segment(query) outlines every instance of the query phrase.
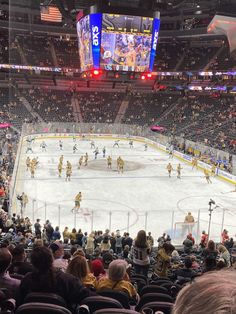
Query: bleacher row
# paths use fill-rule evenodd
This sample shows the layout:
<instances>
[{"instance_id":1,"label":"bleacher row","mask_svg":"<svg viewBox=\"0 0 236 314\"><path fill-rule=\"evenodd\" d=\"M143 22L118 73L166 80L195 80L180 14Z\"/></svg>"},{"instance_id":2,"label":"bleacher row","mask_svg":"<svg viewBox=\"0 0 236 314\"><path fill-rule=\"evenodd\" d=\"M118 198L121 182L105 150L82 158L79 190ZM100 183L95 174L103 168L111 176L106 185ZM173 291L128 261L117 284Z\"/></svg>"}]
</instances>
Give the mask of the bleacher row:
<instances>
[{"instance_id":1,"label":"bleacher row","mask_svg":"<svg viewBox=\"0 0 236 314\"><path fill-rule=\"evenodd\" d=\"M52 36L25 34L12 33L8 34L6 30L0 28L0 63L8 63L22 65L47 66L54 66L74 68L80 68L78 52L78 45L76 37L68 40L59 36L56 37ZM216 46L214 39L203 43L202 41L198 44L180 40L172 43L166 42L159 42L153 71L190 71L195 70L199 71L204 69L208 64L208 70L230 70L235 69L235 56L230 55L229 45L226 39L220 37Z\"/></svg>"},{"instance_id":2,"label":"bleacher row","mask_svg":"<svg viewBox=\"0 0 236 314\"><path fill-rule=\"evenodd\" d=\"M168 94L160 95L153 93L133 93L128 96L121 93L99 92L81 92L32 88L28 89L18 88L17 90L13 88L0 88L2 102L1 119L4 122L12 122L15 126L20 127L23 122L37 122L38 116L33 115L24 105L19 99L23 97L27 100L31 107L33 112L37 113L45 122L52 122L56 121L65 122L75 122L79 106L83 122L106 123L114 123L123 100L128 100L128 106L121 120L122 123L140 125L148 128L151 125L157 123L166 128L165 134L174 136L178 136L198 142L204 143L209 146L232 153L236 152L235 140L236 130L235 117L236 107L236 103L233 97L227 96L212 99L212 96L181 96ZM77 100L78 106L73 106L73 100Z\"/></svg>"},{"instance_id":3,"label":"bleacher row","mask_svg":"<svg viewBox=\"0 0 236 314\"><path fill-rule=\"evenodd\" d=\"M186 294L199 285L199 289L205 289L201 282L212 280L211 285L217 285L220 279L223 285L226 278L230 282L235 279L236 255L236 245L225 229L222 235L222 243L217 245L209 239L204 231L200 243L196 244L192 234L187 235L182 248L176 249L171 243L170 237L165 234L154 240L150 232L146 235L145 231L140 230L134 239L126 232L121 236L119 229L115 232L105 231L95 231L88 235L80 229L70 231L66 227L61 234L58 227L54 228L48 220L42 225L39 220L32 224L29 219L14 215L10 218L3 210L0 215L1 221L0 250L0 305L1 313L39 313L43 311L47 313L97 313L134 313L150 314L148 313L180 314L178 307L182 305L181 298L185 298L185 307L191 306L192 299L187 300ZM217 294L209 293L205 290L205 295L209 300L217 298ZM235 304L225 303L225 314L230 312L230 307ZM199 299L199 305L203 310L206 306L203 300ZM236 289L234 280L232 289ZM208 313L218 313L212 311ZM192 311L187 313L196 313Z\"/></svg>"}]
</instances>

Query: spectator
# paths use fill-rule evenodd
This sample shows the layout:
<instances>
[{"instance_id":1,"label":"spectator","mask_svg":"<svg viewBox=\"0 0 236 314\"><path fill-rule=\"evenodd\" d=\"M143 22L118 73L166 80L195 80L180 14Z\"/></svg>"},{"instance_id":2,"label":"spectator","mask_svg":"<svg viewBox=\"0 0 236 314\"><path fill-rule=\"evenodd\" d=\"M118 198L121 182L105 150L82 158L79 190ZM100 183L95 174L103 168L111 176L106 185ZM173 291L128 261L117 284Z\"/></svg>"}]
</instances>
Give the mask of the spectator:
<instances>
[{"instance_id":1,"label":"spectator","mask_svg":"<svg viewBox=\"0 0 236 314\"><path fill-rule=\"evenodd\" d=\"M12 256L8 249L6 248L0 248L0 286L1 288L5 288L8 290L10 297L14 297L15 299L17 291L20 284L20 280L12 278L10 276L8 272L8 269L10 265L12 260Z\"/></svg>"},{"instance_id":2,"label":"spectator","mask_svg":"<svg viewBox=\"0 0 236 314\"><path fill-rule=\"evenodd\" d=\"M169 266L170 268L171 255L175 248L172 244L168 243L164 243L162 247L158 250L157 255L157 260L155 268L155 274L160 277L167 277L167 273Z\"/></svg>"},{"instance_id":3,"label":"spectator","mask_svg":"<svg viewBox=\"0 0 236 314\"><path fill-rule=\"evenodd\" d=\"M214 241L213 240L209 240L209 241L206 248L202 251L202 255L204 259L204 265L203 269L205 272L209 271L217 269L216 268L216 262L218 254L218 251L216 250L216 246Z\"/></svg>"},{"instance_id":4,"label":"spectator","mask_svg":"<svg viewBox=\"0 0 236 314\"><path fill-rule=\"evenodd\" d=\"M52 240L57 241L55 240L60 240L61 238L61 234L59 230L59 227L57 226L56 225L55 229L52 234Z\"/></svg>"},{"instance_id":5,"label":"spectator","mask_svg":"<svg viewBox=\"0 0 236 314\"><path fill-rule=\"evenodd\" d=\"M67 273L72 275L79 279L81 283L85 286L89 288L96 288L97 283L96 278L90 271L89 268L88 264L85 257L80 255L74 256L73 254L73 257L69 264L67 268Z\"/></svg>"},{"instance_id":6,"label":"spectator","mask_svg":"<svg viewBox=\"0 0 236 314\"><path fill-rule=\"evenodd\" d=\"M69 239L70 237L70 233L68 227L65 227L63 232L62 233L64 241L65 239Z\"/></svg>"},{"instance_id":7,"label":"spectator","mask_svg":"<svg viewBox=\"0 0 236 314\"><path fill-rule=\"evenodd\" d=\"M236 313L236 273L231 271L219 271L206 274L196 279L193 283L188 285L181 290L178 295L173 309L173 314L200 314L204 313L211 314L222 313L220 314Z\"/></svg>"},{"instance_id":8,"label":"spectator","mask_svg":"<svg viewBox=\"0 0 236 314\"><path fill-rule=\"evenodd\" d=\"M208 238L208 236L205 231L202 231L201 239L200 243L200 247L203 249L207 246Z\"/></svg>"},{"instance_id":9,"label":"spectator","mask_svg":"<svg viewBox=\"0 0 236 314\"><path fill-rule=\"evenodd\" d=\"M104 269L102 261L100 259L96 259L92 261L91 264L92 269L93 273L97 280L98 280L103 277L106 276L106 273Z\"/></svg>"},{"instance_id":10,"label":"spectator","mask_svg":"<svg viewBox=\"0 0 236 314\"><path fill-rule=\"evenodd\" d=\"M190 257L186 257L184 261L184 268L176 270L175 273L175 277L181 284L187 282L187 281L191 281L197 274L192 268L192 261Z\"/></svg>"},{"instance_id":11,"label":"spectator","mask_svg":"<svg viewBox=\"0 0 236 314\"><path fill-rule=\"evenodd\" d=\"M35 233L36 237L41 238L41 230L40 219L37 219L35 224L34 225Z\"/></svg>"},{"instance_id":12,"label":"spectator","mask_svg":"<svg viewBox=\"0 0 236 314\"><path fill-rule=\"evenodd\" d=\"M79 280L70 274L64 273L57 269L53 268L53 257L51 252L48 248L44 247L37 247L32 251L31 258L31 262L35 270L31 273L28 273L22 280L19 291L18 305L22 304L27 294L31 292L43 292L54 293L60 295L67 303L68 308L71 310L72 304L76 304L80 303L83 299L91 295L90 291L82 286Z\"/></svg>"},{"instance_id":13,"label":"spectator","mask_svg":"<svg viewBox=\"0 0 236 314\"><path fill-rule=\"evenodd\" d=\"M87 243L85 248L86 252L86 254L92 255L94 251L95 245L94 233L92 231L92 234L91 232L87 238Z\"/></svg>"},{"instance_id":14,"label":"spectator","mask_svg":"<svg viewBox=\"0 0 236 314\"><path fill-rule=\"evenodd\" d=\"M10 267L9 268L9 273L12 274L17 274L24 275L29 272L32 272L33 270L33 269L32 265L28 262L26 260L26 254L24 249L22 245L17 245L12 251L12 263Z\"/></svg>"},{"instance_id":15,"label":"spectator","mask_svg":"<svg viewBox=\"0 0 236 314\"><path fill-rule=\"evenodd\" d=\"M62 259L62 258L64 254L64 248L62 244L58 241L54 241L50 246L50 248L52 252L54 258L53 263L53 267L60 270L64 272L66 271L68 265L68 261L66 259Z\"/></svg>"},{"instance_id":16,"label":"spectator","mask_svg":"<svg viewBox=\"0 0 236 314\"><path fill-rule=\"evenodd\" d=\"M184 253L189 254L191 253L193 248L193 244L192 240L191 240L189 235L188 234L186 238L183 242L184 248Z\"/></svg>"},{"instance_id":17,"label":"spectator","mask_svg":"<svg viewBox=\"0 0 236 314\"><path fill-rule=\"evenodd\" d=\"M109 237L107 236L105 236L102 241L100 246L101 252L102 254L109 251L111 246L110 243Z\"/></svg>"},{"instance_id":18,"label":"spectator","mask_svg":"<svg viewBox=\"0 0 236 314\"><path fill-rule=\"evenodd\" d=\"M220 259L221 257L224 261L226 265L226 267L230 267L231 265L230 254L228 250L227 250L225 246L221 245L220 244L218 248Z\"/></svg>"},{"instance_id":19,"label":"spectator","mask_svg":"<svg viewBox=\"0 0 236 314\"><path fill-rule=\"evenodd\" d=\"M140 230L138 233L133 245L131 249L132 254L131 252L135 273L138 274L142 274L147 277L149 267L150 265L150 256L149 258L150 252L150 248L147 239L146 233L144 230Z\"/></svg>"},{"instance_id":20,"label":"spectator","mask_svg":"<svg viewBox=\"0 0 236 314\"><path fill-rule=\"evenodd\" d=\"M127 293L130 298L137 298L137 292L134 286L132 285L126 272L128 265L126 261L119 259L112 261L109 266L108 273L108 278L105 277L100 279L97 286L97 291L99 291L103 289L112 289L116 291L122 291Z\"/></svg>"}]
</instances>

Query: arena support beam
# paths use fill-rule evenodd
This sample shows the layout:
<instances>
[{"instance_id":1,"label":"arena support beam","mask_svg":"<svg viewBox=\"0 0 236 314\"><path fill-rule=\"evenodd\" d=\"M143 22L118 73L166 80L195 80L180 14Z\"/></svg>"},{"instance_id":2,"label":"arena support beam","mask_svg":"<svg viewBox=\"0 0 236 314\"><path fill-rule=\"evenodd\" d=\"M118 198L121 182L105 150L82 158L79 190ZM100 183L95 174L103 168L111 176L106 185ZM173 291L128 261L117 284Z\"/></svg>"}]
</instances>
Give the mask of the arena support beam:
<instances>
[{"instance_id":1,"label":"arena support beam","mask_svg":"<svg viewBox=\"0 0 236 314\"><path fill-rule=\"evenodd\" d=\"M235 37L236 29L236 18L234 17L227 16L223 15L215 15L208 27L207 32L210 34L223 35L227 36L228 42L229 42L230 50L231 53L236 50L236 35Z\"/></svg>"}]
</instances>

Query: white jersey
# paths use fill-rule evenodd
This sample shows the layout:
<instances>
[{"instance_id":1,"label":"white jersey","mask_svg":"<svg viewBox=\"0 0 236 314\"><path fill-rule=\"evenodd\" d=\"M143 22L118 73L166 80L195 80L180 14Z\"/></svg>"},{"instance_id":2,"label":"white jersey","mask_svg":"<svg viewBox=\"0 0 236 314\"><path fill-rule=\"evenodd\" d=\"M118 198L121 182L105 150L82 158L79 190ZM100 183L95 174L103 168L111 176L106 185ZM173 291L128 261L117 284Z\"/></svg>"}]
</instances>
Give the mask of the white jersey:
<instances>
[{"instance_id":1,"label":"white jersey","mask_svg":"<svg viewBox=\"0 0 236 314\"><path fill-rule=\"evenodd\" d=\"M133 262L134 264L143 266L148 265L150 264L149 251L149 249L147 248L140 248L133 245L131 249L132 256L133 258Z\"/></svg>"}]
</instances>

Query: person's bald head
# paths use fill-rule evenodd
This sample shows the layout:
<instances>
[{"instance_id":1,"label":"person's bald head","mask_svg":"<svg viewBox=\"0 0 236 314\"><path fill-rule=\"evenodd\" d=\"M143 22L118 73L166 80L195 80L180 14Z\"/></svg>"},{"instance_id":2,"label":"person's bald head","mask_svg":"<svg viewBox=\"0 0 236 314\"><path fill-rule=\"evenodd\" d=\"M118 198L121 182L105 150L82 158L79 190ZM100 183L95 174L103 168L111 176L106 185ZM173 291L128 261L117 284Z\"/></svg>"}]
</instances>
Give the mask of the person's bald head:
<instances>
[{"instance_id":1,"label":"person's bald head","mask_svg":"<svg viewBox=\"0 0 236 314\"><path fill-rule=\"evenodd\" d=\"M4 273L8 268L10 265L12 260L12 256L8 249L6 248L0 248L0 274Z\"/></svg>"}]
</instances>

